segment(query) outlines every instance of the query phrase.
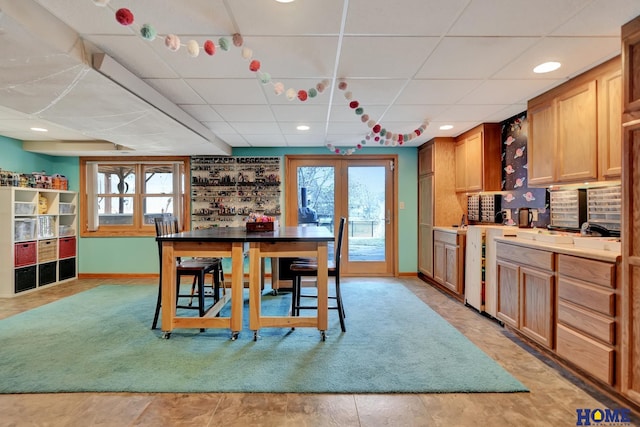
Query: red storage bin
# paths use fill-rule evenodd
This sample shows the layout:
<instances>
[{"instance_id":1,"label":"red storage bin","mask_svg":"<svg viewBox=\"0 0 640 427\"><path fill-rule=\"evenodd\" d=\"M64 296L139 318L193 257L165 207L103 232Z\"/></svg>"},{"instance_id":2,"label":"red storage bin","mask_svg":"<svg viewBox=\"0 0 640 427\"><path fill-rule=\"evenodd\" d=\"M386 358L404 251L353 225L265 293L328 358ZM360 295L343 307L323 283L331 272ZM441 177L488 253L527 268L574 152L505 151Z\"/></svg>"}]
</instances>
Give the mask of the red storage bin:
<instances>
[{"instance_id":1,"label":"red storage bin","mask_svg":"<svg viewBox=\"0 0 640 427\"><path fill-rule=\"evenodd\" d=\"M67 258L76 256L76 237L65 237L59 239L59 258Z\"/></svg>"},{"instance_id":2,"label":"red storage bin","mask_svg":"<svg viewBox=\"0 0 640 427\"><path fill-rule=\"evenodd\" d=\"M15 260L14 266L17 267L34 264L37 262L37 246L35 241L30 242L16 243L14 248L15 256Z\"/></svg>"}]
</instances>

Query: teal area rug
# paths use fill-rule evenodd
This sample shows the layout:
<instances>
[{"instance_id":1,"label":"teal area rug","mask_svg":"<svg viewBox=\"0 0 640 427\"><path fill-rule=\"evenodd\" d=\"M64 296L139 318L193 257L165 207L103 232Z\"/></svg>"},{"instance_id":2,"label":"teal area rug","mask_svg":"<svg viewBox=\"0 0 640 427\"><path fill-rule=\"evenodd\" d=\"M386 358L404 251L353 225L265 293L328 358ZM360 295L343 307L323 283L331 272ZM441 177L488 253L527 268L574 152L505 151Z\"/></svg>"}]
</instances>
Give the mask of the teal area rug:
<instances>
[{"instance_id":1,"label":"teal area rug","mask_svg":"<svg viewBox=\"0 0 640 427\"><path fill-rule=\"evenodd\" d=\"M361 282L346 282L343 289L347 313L347 333L341 333L336 311L330 311L330 327L326 341L322 342L318 331L310 328L269 328L260 331L260 339L254 343L252 332L248 328L248 302L245 298L245 328L236 341L231 341L229 330L210 329L201 334L198 330L175 329L169 340L162 339L160 331L150 330L156 295L156 286L101 286L0 321L0 393L72 392L278 392L353 393L527 392L524 386L402 285ZM285 314L289 309L290 295L265 293L262 305L264 314Z\"/></svg>"}]
</instances>

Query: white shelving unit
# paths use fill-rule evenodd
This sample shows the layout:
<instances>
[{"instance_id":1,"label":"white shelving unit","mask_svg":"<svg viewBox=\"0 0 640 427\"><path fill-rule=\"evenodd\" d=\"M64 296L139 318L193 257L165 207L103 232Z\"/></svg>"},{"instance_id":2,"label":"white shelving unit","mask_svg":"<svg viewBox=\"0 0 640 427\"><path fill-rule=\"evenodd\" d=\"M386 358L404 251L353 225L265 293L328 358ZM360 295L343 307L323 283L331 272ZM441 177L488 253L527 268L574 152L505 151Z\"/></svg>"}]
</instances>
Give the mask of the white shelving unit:
<instances>
[{"instance_id":1,"label":"white shelving unit","mask_svg":"<svg viewBox=\"0 0 640 427\"><path fill-rule=\"evenodd\" d=\"M42 287L60 283L77 277L77 242L76 238L77 222L77 193L72 191L15 187L0 187L0 242L0 282L0 298L7 298L36 290Z\"/></svg>"}]
</instances>

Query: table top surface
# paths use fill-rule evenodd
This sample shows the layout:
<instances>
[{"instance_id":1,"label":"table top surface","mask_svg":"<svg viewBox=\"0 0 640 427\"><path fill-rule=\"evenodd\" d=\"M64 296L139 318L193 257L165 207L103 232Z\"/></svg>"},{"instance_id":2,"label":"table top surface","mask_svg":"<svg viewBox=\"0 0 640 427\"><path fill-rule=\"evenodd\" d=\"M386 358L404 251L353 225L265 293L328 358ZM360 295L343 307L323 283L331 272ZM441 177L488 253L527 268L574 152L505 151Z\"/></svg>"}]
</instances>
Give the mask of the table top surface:
<instances>
[{"instance_id":1,"label":"table top surface","mask_svg":"<svg viewBox=\"0 0 640 427\"><path fill-rule=\"evenodd\" d=\"M334 240L334 235L326 227L298 227L281 227L271 231L248 232L245 227L217 227L187 231L179 233L155 237L157 241L222 241L243 242L274 241L288 241L292 242L299 241L314 241L318 242Z\"/></svg>"}]
</instances>

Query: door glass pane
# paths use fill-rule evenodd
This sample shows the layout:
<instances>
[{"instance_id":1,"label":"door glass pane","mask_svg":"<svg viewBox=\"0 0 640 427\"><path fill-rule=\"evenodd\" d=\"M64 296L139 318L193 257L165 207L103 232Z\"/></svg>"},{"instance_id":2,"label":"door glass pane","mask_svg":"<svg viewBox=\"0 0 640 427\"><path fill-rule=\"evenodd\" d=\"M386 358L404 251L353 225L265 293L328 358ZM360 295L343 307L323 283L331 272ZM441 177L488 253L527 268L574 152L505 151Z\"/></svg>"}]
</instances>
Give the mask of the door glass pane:
<instances>
[{"instance_id":1,"label":"door glass pane","mask_svg":"<svg viewBox=\"0 0 640 427\"><path fill-rule=\"evenodd\" d=\"M385 175L386 169L382 166L348 166L348 262L357 261L385 261L385 246Z\"/></svg>"},{"instance_id":2,"label":"door glass pane","mask_svg":"<svg viewBox=\"0 0 640 427\"><path fill-rule=\"evenodd\" d=\"M335 191L335 171L334 167L327 166L313 167L298 167L297 172L297 176L298 186L297 190L298 206L298 225L305 226L313 226L326 227L332 232L334 231L333 224L335 208L334 197ZM329 259L333 261L334 251L333 243L330 243L328 248L329 254Z\"/></svg>"}]
</instances>

